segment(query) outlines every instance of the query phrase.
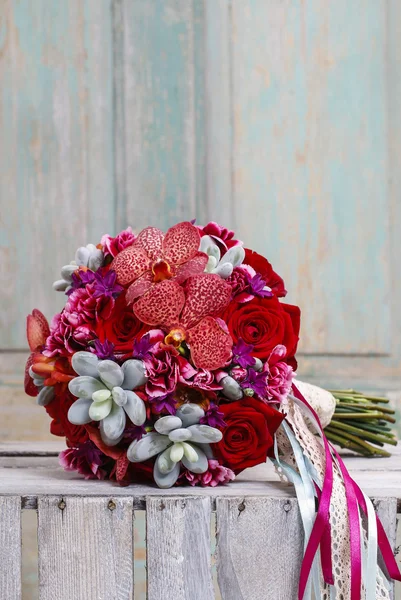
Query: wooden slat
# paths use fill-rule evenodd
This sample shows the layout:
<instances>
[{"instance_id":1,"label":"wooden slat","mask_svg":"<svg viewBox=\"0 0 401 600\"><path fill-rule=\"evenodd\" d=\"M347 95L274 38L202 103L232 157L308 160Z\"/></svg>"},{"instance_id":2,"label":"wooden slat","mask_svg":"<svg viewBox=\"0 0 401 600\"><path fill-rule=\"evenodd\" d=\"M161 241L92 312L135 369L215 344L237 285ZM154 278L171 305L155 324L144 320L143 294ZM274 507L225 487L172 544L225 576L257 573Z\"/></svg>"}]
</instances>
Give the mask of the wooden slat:
<instances>
[{"instance_id":1,"label":"wooden slat","mask_svg":"<svg viewBox=\"0 0 401 600\"><path fill-rule=\"evenodd\" d=\"M181 498L161 497L157 498L149 497L147 501L147 553L148 575L148 600L214 600L210 565L211 561L210 526L211 507L209 498L193 498L189 497Z\"/></svg>"},{"instance_id":2,"label":"wooden slat","mask_svg":"<svg viewBox=\"0 0 401 600\"><path fill-rule=\"evenodd\" d=\"M138 229L150 225L166 228L183 219L202 218L204 208L203 105L203 59L200 53L203 46L203 20L200 15L202 3L192 0L152 0L146 1L116 0L114 13L116 41L115 53L116 69L116 143L117 169L116 177L118 216L118 226L122 228L129 224Z\"/></svg>"},{"instance_id":3,"label":"wooden slat","mask_svg":"<svg viewBox=\"0 0 401 600\"><path fill-rule=\"evenodd\" d=\"M303 542L302 527L297 502L293 500L281 500L270 498L238 498L221 498L217 499L217 554L218 582L223 600L291 600L297 597L298 580L303 553Z\"/></svg>"},{"instance_id":4,"label":"wooden slat","mask_svg":"<svg viewBox=\"0 0 401 600\"><path fill-rule=\"evenodd\" d=\"M132 600L133 594L133 521L132 498L75 498L45 497L38 501L38 519L39 577L40 600L104 600Z\"/></svg>"},{"instance_id":5,"label":"wooden slat","mask_svg":"<svg viewBox=\"0 0 401 600\"><path fill-rule=\"evenodd\" d=\"M303 306L302 351L315 354L388 354L391 339L389 262L391 257L389 240L387 109L386 74L386 11L377 0L355 0L352 5L346 0L312 0L304 4L293 0L252 1L232 1L232 135L234 208L241 238L266 255L283 275L289 291L289 298ZM354 294L355 289L368 289L373 284L372 294Z\"/></svg>"},{"instance_id":6,"label":"wooden slat","mask_svg":"<svg viewBox=\"0 0 401 600\"><path fill-rule=\"evenodd\" d=\"M6 600L21 600L21 497L0 497L0 597Z\"/></svg>"},{"instance_id":7,"label":"wooden slat","mask_svg":"<svg viewBox=\"0 0 401 600\"><path fill-rule=\"evenodd\" d=\"M1 220L0 225L0 294L2 310L0 316L0 348L11 349L26 348L25 316L36 306L50 319L65 302L65 296L52 291L52 282L60 277L60 268L74 258L75 250L82 244L99 242L101 234L114 227L112 76L112 37L110 0L64 0L56 3L45 0L4 0L1 4L1 36L0 145L1 162L0 169Z\"/></svg>"},{"instance_id":8,"label":"wooden slat","mask_svg":"<svg viewBox=\"0 0 401 600\"><path fill-rule=\"evenodd\" d=\"M394 498L383 498L375 498L374 503L375 509L380 519L388 537L391 547L394 551L396 546L397 524L397 500ZM392 582L390 596L391 600L394 598L394 584ZM381 564L382 567L385 566Z\"/></svg>"}]
</instances>

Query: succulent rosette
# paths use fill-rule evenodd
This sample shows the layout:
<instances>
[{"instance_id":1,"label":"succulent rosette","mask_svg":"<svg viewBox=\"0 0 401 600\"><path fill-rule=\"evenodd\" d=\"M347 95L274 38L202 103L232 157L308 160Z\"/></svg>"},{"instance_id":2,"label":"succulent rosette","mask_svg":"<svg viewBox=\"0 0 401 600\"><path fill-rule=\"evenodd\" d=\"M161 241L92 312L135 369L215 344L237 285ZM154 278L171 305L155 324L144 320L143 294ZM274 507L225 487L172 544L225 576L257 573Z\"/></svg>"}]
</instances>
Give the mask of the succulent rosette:
<instances>
[{"instance_id":1,"label":"succulent rosette","mask_svg":"<svg viewBox=\"0 0 401 600\"><path fill-rule=\"evenodd\" d=\"M135 234L130 227L115 236L104 234L99 243L79 247L72 262L61 268L61 279L55 282L54 289L66 293L65 307L49 323L36 308L27 319L27 335L31 353L27 363L25 385L28 394L35 396L51 417L51 432L66 438L68 448L59 459L66 470L76 470L88 478L116 479L124 484L151 479L162 488L177 485L216 485L229 482L243 469L266 460L272 452L274 435L284 418L283 403L291 387L299 329L299 309L280 301L286 292L283 282L264 257L243 247L234 232L213 222L202 227L182 221L165 232L150 226Z\"/></svg>"}]
</instances>

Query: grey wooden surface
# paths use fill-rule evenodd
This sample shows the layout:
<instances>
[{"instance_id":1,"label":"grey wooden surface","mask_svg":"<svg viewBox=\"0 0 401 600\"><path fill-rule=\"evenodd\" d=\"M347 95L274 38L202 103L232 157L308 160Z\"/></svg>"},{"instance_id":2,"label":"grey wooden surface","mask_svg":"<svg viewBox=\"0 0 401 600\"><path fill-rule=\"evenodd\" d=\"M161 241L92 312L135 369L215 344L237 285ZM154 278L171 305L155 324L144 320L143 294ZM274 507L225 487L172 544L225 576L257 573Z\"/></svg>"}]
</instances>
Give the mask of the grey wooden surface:
<instances>
[{"instance_id":1,"label":"grey wooden surface","mask_svg":"<svg viewBox=\"0 0 401 600\"><path fill-rule=\"evenodd\" d=\"M303 535L298 506L295 499L275 499L270 497L246 498L239 496L235 498L218 498L216 503L217 519L217 555L218 581L222 597L232 600L266 600L266 593L271 598L277 600L295 599L297 595L300 568L303 555Z\"/></svg>"},{"instance_id":2,"label":"grey wooden surface","mask_svg":"<svg viewBox=\"0 0 401 600\"><path fill-rule=\"evenodd\" d=\"M71 497L63 499L59 497L48 496L38 499L39 600L131 600L133 592L133 521L132 498L119 498L110 502L104 498Z\"/></svg>"},{"instance_id":3,"label":"grey wooden surface","mask_svg":"<svg viewBox=\"0 0 401 600\"><path fill-rule=\"evenodd\" d=\"M2 443L0 450L0 590L7 590L7 600L20 600L20 508L38 509L39 582L39 600L133 600L133 518L136 510L147 509L148 600L212 600L214 596L211 572L211 510L216 510L217 530L216 558L221 600L294 600L302 552L302 536L297 504L292 487L281 484L272 469L264 465L246 471L229 485L217 488L178 488L163 490L147 486L119 487L109 482L85 481L75 474L62 472L54 455L61 447L57 442L39 450L41 456L35 456L38 447ZM396 536L397 507L401 512L401 452L397 447L390 459L365 459L349 456L344 458L352 475L373 500L394 549Z\"/></svg>"},{"instance_id":4,"label":"grey wooden surface","mask_svg":"<svg viewBox=\"0 0 401 600\"><path fill-rule=\"evenodd\" d=\"M21 600L21 500L19 497L7 496L1 496L0 490L0 590L1 598L5 600Z\"/></svg>"},{"instance_id":5,"label":"grey wooden surface","mask_svg":"<svg viewBox=\"0 0 401 600\"><path fill-rule=\"evenodd\" d=\"M210 529L211 503L209 497L191 497L191 489L179 498L170 498L168 489L162 497L148 497L146 501L148 589L149 600L214 600L214 595L211 571L211 548Z\"/></svg>"}]
</instances>

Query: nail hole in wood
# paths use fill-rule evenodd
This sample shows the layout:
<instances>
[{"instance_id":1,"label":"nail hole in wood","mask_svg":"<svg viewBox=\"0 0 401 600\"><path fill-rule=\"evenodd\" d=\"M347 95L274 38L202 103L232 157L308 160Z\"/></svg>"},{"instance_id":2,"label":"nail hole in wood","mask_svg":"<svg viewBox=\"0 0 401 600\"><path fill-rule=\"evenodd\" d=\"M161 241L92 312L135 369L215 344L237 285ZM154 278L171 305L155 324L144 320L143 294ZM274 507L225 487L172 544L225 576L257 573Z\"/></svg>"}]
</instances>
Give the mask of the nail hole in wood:
<instances>
[{"instance_id":1,"label":"nail hole in wood","mask_svg":"<svg viewBox=\"0 0 401 600\"><path fill-rule=\"evenodd\" d=\"M108 509L112 511L116 509L116 505L114 501L112 500L111 499L108 503Z\"/></svg>"},{"instance_id":2,"label":"nail hole in wood","mask_svg":"<svg viewBox=\"0 0 401 600\"><path fill-rule=\"evenodd\" d=\"M285 512L289 512L291 509L291 505L288 501L285 505L284 503L284 510Z\"/></svg>"},{"instance_id":3,"label":"nail hole in wood","mask_svg":"<svg viewBox=\"0 0 401 600\"><path fill-rule=\"evenodd\" d=\"M66 507L66 504L64 500L62 499L58 504L59 509L63 511Z\"/></svg>"}]
</instances>

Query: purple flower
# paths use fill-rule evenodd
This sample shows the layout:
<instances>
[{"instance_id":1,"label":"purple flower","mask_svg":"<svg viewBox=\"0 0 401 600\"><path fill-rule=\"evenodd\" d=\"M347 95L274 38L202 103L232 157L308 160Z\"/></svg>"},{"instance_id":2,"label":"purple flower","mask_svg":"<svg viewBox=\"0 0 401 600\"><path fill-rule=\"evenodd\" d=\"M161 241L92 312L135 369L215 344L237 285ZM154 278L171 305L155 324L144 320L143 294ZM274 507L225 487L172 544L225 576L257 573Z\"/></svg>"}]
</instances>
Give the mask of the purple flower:
<instances>
[{"instance_id":1,"label":"purple flower","mask_svg":"<svg viewBox=\"0 0 401 600\"><path fill-rule=\"evenodd\" d=\"M92 441L89 440L83 443L78 444L76 448L68 448L61 452L59 456L59 464L67 471L76 471L81 474L84 475L85 479L105 479L107 472L103 469L99 468L107 461L107 457L100 451Z\"/></svg>"},{"instance_id":2,"label":"purple flower","mask_svg":"<svg viewBox=\"0 0 401 600\"><path fill-rule=\"evenodd\" d=\"M253 369L249 369L247 378L240 384L243 389L252 389L255 393L255 394L261 398L265 398L267 394L267 388L268 372L258 372Z\"/></svg>"},{"instance_id":3,"label":"purple flower","mask_svg":"<svg viewBox=\"0 0 401 600\"><path fill-rule=\"evenodd\" d=\"M146 430L144 426L137 426L133 424L130 424L125 430L123 436L124 440L130 441L137 440L141 439L146 433Z\"/></svg>"},{"instance_id":4,"label":"purple flower","mask_svg":"<svg viewBox=\"0 0 401 600\"><path fill-rule=\"evenodd\" d=\"M158 413L160 413L164 411L172 415L175 415L177 409L176 407L176 403L174 399L172 394L166 394L166 395L155 397L149 397L149 402L154 410Z\"/></svg>"},{"instance_id":5,"label":"purple flower","mask_svg":"<svg viewBox=\"0 0 401 600\"><path fill-rule=\"evenodd\" d=\"M96 298L103 296L116 299L115 298L123 291L123 287L116 283L117 275L114 270L110 270L104 275L99 271L94 273L93 290L93 297Z\"/></svg>"},{"instance_id":6,"label":"purple flower","mask_svg":"<svg viewBox=\"0 0 401 600\"><path fill-rule=\"evenodd\" d=\"M251 354L254 348L254 346L250 344L247 344L240 338L237 343L234 345L232 350L233 354L233 360L232 362L244 368L251 366L255 364L255 358Z\"/></svg>"},{"instance_id":7,"label":"purple flower","mask_svg":"<svg viewBox=\"0 0 401 600\"><path fill-rule=\"evenodd\" d=\"M114 353L114 344L107 340L102 343L99 339L93 341L93 346L90 351L97 355L99 359L104 360L116 360Z\"/></svg>"},{"instance_id":8,"label":"purple flower","mask_svg":"<svg viewBox=\"0 0 401 600\"><path fill-rule=\"evenodd\" d=\"M89 269L85 271L81 269L71 274L71 278L72 280L70 289L66 293L68 296L76 290L86 286L94 281L95 277L95 273Z\"/></svg>"},{"instance_id":9,"label":"purple flower","mask_svg":"<svg viewBox=\"0 0 401 600\"><path fill-rule=\"evenodd\" d=\"M135 339L134 344L133 357L139 359L143 359L149 355L150 350L154 344L154 341L151 341L149 333L145 333L140 340Z\"/></svg>"},{"instance_id":10,"label":"purple flower","mask_svg":"<svg viewBox=\"0 0 401 600\"><path fill-rule=\"evenodd\" d=\"M215 404L211 403L209 408L206 412L204 417L201 418L199 422L202 424L205 424L215 428L218 427L224 427L227 425L223 419L223 413L219 411L219 407Z\"/></svg>"},{"instance_id":11,"label":"purple flower","mask_svg":"<svg viewBox=\"0 0 401 600\"><path fill-rule=\"evenodd\" d=\"M271 297L274 295L270 289L263 289L266 287L266 283L260 274L257 274L249 280L249 284L252 294L263 298L266 297Z\"/></svg>"}]
</instances>

